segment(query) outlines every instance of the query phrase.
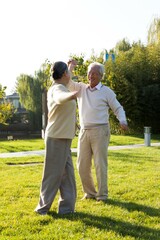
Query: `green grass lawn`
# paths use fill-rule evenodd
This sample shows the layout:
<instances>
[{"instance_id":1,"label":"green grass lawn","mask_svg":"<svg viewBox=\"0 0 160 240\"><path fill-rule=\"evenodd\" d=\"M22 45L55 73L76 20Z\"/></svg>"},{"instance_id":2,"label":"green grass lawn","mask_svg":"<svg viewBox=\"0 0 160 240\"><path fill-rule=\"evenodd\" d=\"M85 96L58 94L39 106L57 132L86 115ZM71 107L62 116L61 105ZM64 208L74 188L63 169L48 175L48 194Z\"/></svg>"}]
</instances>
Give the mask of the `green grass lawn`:
<instances>
[{"instance_id":1,"label":"green grass lawn","mask_svg":"<svg viewBox=\"0 0 160 240\"><path fill-rule=\"evenodd\" d=\"M0 153L7 152L14 152L25 151L40 150L44 149L44 140L42 139L35 139L17 140L11 140L13 141L4 140L0 139ZM137 135L133 136L127 135L111 135L110 144L110 146L119 145L138 144L144 144L144 136L142 135ZM154 142L159 142L160 140L160 135L152 135L151 138L151 143ZM77 148L77 142L78 138L76 137L75 137L72 142L72 148Z\"/></svg>"},{"instance_id":2,"label":"green grass lawn","mask_svg":"<svg viewBox=\"0 0 160 240\"><path fill-rule=\"evenodd\" d=\"M82 201L83 194L80 180L76 167L76 155L74 154L73 159L75 170L77 186L77 192L76 213L72 215L60 216L56 214L57 207L58 195L55 200L48 215L44 216L37 215L34 211L38 201L43 164L43 157L29 157L6 159L0 158L0 240L62 240L71 239L80 240L84 239L89 240L95 239L102 240L159 240L160 238L160 173L160 147L143 147L136 149L132 149L109 151L109 198L107 203L97 202L94 200L88 200ZM94 167L93 170L94 178L95 176ZM121 139L122 143L126 141Z\"/></svg>"},{"instance_id":3,"label":"green grass lawn","mask_svg":"<svg viewBox=\"0 0 160 240\"><path fill-rule=\"evenodd\" d=\"M25 151L40 150L44 149L44 140L42 139L30 139L22 140L24 139L16 140L7 141L9 140L2 140L1 138L0 143L0 153L7 152L18 152Z\"/></svg>"}]
</instances>

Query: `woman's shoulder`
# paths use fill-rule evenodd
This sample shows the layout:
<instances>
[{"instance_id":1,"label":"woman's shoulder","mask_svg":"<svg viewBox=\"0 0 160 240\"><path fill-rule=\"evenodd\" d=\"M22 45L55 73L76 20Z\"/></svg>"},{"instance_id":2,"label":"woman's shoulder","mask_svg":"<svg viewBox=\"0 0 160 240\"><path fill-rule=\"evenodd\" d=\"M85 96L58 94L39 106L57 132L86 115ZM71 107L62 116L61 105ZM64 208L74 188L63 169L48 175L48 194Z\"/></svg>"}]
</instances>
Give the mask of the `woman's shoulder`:
<instances>
[{"instance_id":1,"label":"woman's shoulder","mask_svg":"<svg viewBox=\"0 0 160 240\"><path fill-rule=\"evenodd\" d=\"M53 96L54 94L58 94L59 92L59 94L64 92L68 92L68 89L62 84L54 84L49 88L48 93L49 96Z\"/></svg>"},{"instance_id":2,"label":"woman's shoulder","mask_svg":"<svg viewBox=\"0 0 160 240\"><path fill-rule=\"evenodd\" d=\"M58 85L57 83L52 86L53 88L52 89L56 91L56 90L67 91L67 87L64 85L59 83Z\"/></svg>"}]
</instances>

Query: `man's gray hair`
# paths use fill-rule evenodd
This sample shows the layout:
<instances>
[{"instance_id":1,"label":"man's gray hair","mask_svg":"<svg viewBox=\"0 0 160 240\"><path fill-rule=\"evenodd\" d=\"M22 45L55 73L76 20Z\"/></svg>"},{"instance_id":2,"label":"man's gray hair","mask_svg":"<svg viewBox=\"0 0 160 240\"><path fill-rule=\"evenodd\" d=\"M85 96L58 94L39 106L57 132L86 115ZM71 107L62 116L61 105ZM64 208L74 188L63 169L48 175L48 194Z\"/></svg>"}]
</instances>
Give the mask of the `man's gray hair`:
<instances>
[{"instance_id":1,"label":"man's gray hair","mask_svg":"<svg viewBox=\"0 0 160 240\"><path fill-rule=\"evenodd\" d=\"M92 67L97 66L99 67L99 71L102 76L104 75L105 70L104 65L98 62L95 62L91 63L88 67L88 73Z\"/></svg>"}]
</instances>

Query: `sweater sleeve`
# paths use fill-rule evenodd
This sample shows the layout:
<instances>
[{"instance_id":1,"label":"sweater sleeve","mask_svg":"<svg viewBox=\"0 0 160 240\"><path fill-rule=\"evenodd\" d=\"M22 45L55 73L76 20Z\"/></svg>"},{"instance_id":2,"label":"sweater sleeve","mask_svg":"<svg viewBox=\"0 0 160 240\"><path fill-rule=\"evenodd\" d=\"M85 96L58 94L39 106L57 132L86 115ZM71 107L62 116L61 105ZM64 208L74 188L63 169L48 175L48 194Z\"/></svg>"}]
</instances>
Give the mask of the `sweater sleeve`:
<instances>
[{"instance_id":1,"label":"sweater sleeve","mask_svg":"<svg viewBox=\"0 0 160 240\"><path fill-rule=\"evenodd\" d=\"M66 91L68 90L64 88L66 87L61 86L59 87L58 87L54 90L53 94L53 98L54 102L58 104L62 104L67 101L71 100L71 98L73 95L73 93L68 91Z\"/></svg>"},{"instance_id":2,"label":"sweater sleeve","mask_svg":"<svg viewBox=\"0 0 160 240\"><path fill-rule=\"evenodd\" d=\"M50 118L51 117L53 112L56 107L56 105L60 105L70 100L71 100L71 98L73 94L72 92L68 92L70 91L64 86L60 84L56 86L53 86L49 89L48 94L48 118Z\"/></svg>"},{"instance_id":3,"label":"sweater sleeve","mask_svg":"<svg viewBox=\"0 0 160 240\"><path fill-rule=\"evenodd\" d=\"M119 102L116 97L116 95L110 88L109 95L109 96L107 100L108 102L108 104L111 109L121 124L122 123L127 123L126 116L125 112L122 105Z\"/></svg>"},{"instance_id":4,"label":"sweater sleeve","mask_svg":"<svg viewBox=\"0 0 160 240\"><path fill-rule=\"evenodd\" d=\"M74 91L79 91L81 88L81 83L75 82L74 81L70 79L69 84L68 82L67 87L71 92Z\"/></svg>"}]
</instances>

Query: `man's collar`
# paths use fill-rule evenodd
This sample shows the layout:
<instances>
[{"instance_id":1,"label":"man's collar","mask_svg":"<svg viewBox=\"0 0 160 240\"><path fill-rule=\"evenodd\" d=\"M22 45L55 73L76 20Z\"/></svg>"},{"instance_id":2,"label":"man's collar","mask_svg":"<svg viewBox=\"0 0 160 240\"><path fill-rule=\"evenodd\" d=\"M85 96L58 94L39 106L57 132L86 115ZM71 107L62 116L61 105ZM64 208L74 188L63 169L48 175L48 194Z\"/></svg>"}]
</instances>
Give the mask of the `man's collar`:
<instances>
[{"instance_id":1,"label":"man's collar","mask_svg":"<svg viewBox=\"0 0 160 240\"><path fill-rule=\"evenodd\" d=\"M96 90L100 90L102 86L102 83L100 82L94 87L92 89L88 83L88 87L91 91Z\"/></svg>"},{"instance_id":2,"label":"man's collar","mask_svg":"<svg viewBox=\"0 0 160 240\"><path fill-rule=\"evenodd\" d=\"M102 83L100 82L94 87L98 90L100 90L102 86Z\"/></svg>"}]
</instances>

